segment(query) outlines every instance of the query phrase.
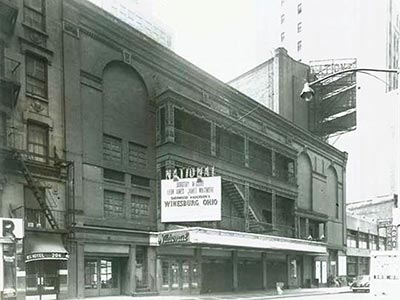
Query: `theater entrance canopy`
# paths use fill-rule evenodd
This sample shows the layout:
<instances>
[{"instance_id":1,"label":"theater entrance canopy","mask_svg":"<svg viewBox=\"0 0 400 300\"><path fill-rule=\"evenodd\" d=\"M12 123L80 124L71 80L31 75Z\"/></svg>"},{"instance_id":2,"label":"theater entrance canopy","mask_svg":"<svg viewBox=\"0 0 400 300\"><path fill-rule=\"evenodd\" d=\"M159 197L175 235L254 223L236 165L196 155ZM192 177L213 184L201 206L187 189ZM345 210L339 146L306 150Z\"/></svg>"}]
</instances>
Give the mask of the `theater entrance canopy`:
<instances>
[{"instance_id":1,"label":"theater entrance canopy","mask_svg":"<svg viewBox=\"0 0 400 300\"><path fill-rule=\"evenodd\" d=\"M244 248L263 251L284 251L301 253L311 255L323 255L327 254L327 248L325 243L277 236L224 230L196 227L192 227L153 233L151 235L150 240L150 244L154 246L167 246L171 245L178 246L188 246L224 248Z\"/></svg>"}]
</instances>

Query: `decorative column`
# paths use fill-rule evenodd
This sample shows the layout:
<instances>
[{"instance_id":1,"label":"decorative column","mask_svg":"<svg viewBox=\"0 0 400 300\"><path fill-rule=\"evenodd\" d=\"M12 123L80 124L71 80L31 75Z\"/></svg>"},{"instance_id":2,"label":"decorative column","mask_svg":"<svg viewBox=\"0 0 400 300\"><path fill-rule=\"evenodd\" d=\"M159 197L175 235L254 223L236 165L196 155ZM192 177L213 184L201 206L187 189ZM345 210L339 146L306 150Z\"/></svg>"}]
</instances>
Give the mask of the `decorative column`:
<instances>
[{"instance_id":1,"label":"decorative column","mask_svg":"<svg viewBox=\"0 0 400 300\"><path fill-rule=\"evenodd\" d=\"M174 119L175 121L174 114L174 105L170 103L168 103L166 107L166 130L165 135L166 133L166 137L165 141L168 142L175 142L175 136Z\"/></svg>"},{"instance_id":2,"label":"decorative column","mask_svg":"<svg viewBox=\"0 0 400 300\"><path fill-rule=\"evenodd\" d=\"M262 265L262 287L265 291L266 290L268 289L267 282L267 255L264 251L261 255Z\"/></svg>"},{"instance_id":3,"label":"decorative column","mask_svg":"<svg viewBox=\"0 0 400 300\"><path fill-rule=\"evenodd\" d=\"M237 250L233 250L231 254L232 262L232 281L233 291L238 291L238 254Z\"/></svg>"},{"instance_id":4,"label":"decorative column","mask_svg":"<svg viewBox=\"0 0 400 300\"><path fill-rule=\"evenodd\" d=\"M216 130L216 126L215 122L211 122L211 154L212 156L216 156L217 154L217 143Z\"/></svg>"},{"instance_id":5,"label":"decorative column","mask_svg":"<svg viewBox=\"0 0 400 300\"><path fill-rule=\"evenodd\" d=\"M202 288L202 275L203 277L202 270L202 253L201 248L196 248L194 252L194 257L198 267L197 266L197 270L198 276L197 274L198 281L198 283L197 281L199 291L201 292Z\"/></svg>"},{"instance_id":6,"label":"decorative column","mask_svg":"<svg viewBox=\"0 0 400 300\"><path fill-rule=\"evenodd\" d=\"M77 279L76 277L77 283L77 297L80 298L84 298L85 294L84 281L84 243L82 242L77 242L76 256L77 270Z\"/></svg>"},{"instance_id":7,"label":"decorative column","mask_svg":"<svg viewBox=\"0 0 400 300\"><path fill-rule=\"evenodd\" d=\"M156 247L148 247L147 249L147 253L148 281L151 292L156 291L157 287L157 258Z\"/></svg>"},{"instance_id":8,"label":"decorative column","mask_svg":"<svg viewBox=\"0 0 400 300\"><path fill-rule=\"evenodd\" d=\"M276 193L273 189L272 194L272 205L271 209L272 213L272 221L273 229L276 229Z\"/></svg>"},{"instance_id":9,"label":"decorative column","mask_svg":"<svg viewBox=\"0 0 400 300\"><path fill-rule=\"evenodd\" d=\"M250 196L250 187L248 182L245 182L244 189L244 212L245 224L245 230L247 233L250 229L249 214Z\"/></svg>"},{"instance_id":10,"label":"decorative column","mask_svg":"<svg viewBox=\"0 0 400 300\"><path fill-rule=\"evenodd\" d=\"M276 175L276 153L273 149L271 152L271 160L272 176L275 177L276 177L277 173Z\"/></svg>"},{"instance_id":11,"label":"decorative column","mask_svg":"<svg viewBox=\"0 0 400 300\"><path fill-rule=\"evenodd\" d=\"M126 290L128 295L133 295L136 291L136 245L132 244L129 247L129 256L127 266L126 276L127 278L127 288Z\"/></svg>"}]
</instances>

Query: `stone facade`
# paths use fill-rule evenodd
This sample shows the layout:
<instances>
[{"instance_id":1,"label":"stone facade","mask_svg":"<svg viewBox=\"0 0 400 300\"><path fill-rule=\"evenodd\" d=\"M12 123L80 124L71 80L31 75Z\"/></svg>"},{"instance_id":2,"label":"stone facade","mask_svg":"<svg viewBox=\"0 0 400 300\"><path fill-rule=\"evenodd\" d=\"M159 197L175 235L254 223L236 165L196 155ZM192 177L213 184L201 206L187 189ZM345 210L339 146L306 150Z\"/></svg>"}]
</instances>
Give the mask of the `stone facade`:
<instances>
[{"instance_id":1,"label":"stone facade","mask_svg":"<svg viewBox=\"0 0 400 300\"><path fill-rule=\"evenodd\" d=\"M8 216L10 204L13 211L20 207L21 218L28 218L27 212L34 209L43 213L46 207L52 212L53 219L45 212L46 223L55 218L57 210L65 217L64 226L37 226L39 219L26 229L26 244L20 254L30 255L29 241L42 234L42 243L49 234L57 235L52 244L55 254L64 256L63 247L69 252L68 262L55 257L57 274L44 283L33 279L41 277L47 260L39 260L34 264L21 258L19 270L27 270L25 279L21 274L18 296L35 295L47 283L62 298L101 295L132 295L140 293L202 293L219 291L273 288L277 282L283 282L286 288L325 284L328 274L337 274L337 262L344 253L346 235L345 198L346 154L315 137L306 130L241 93L211 76L88 2L87 1L43 1L42 10L17 2L18 17L12 34L2 36L4 57L11 57L20 63L20 92L15 106L1 110L6 119L7 142L1 149L14 165L7 165L2 187L2 216ZM181 222L161 223L160 181L171 168L213 166L222 180L222 221L188 223ZM247 247L233 249L227 245L213 249L203 245L184 247L175 245L165 246L152 242L154 233L190 226L207 228L218 234L240 232L272 241L276 236L284 238L299 254L270 248L258 249ZM39 28L25 16L39 12L44 19ZM323 254L305 250L304 244L315 245L326 250ZM22 174L21 159L34 180L31 185ZM291 71L278 63L279 74ZM30 153L16 160L12 153ZM45 194L41 198L33 192L37 187ZM215 285L222 276L226 281ZM31 131L35 139L26 136ZM54 241L62 239L62 246Z\"/></svg>"}]
</instances>

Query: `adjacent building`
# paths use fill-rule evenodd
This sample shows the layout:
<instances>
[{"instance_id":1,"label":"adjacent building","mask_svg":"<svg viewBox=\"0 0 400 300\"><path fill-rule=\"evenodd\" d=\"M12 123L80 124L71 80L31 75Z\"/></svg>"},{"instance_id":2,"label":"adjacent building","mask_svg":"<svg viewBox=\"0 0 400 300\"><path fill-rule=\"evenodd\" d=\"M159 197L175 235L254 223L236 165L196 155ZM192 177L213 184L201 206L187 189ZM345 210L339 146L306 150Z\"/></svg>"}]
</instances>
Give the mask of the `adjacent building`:
<instances>
[{"instance_id":1,"label":"adjacent building","mask_svg":"<svg viewBox=\"0 0 400 300\"><path fill-rule=\"evenodd\" d=\"M20 298L33 299L45 295L48 299L114 295L202 293L237 290L257 290L274 288L279 281L287 288L325 285L329 275L345 275L346 215L345 189L347 155L326 143L289 118L285 118L191 64L156 42L87 1L16 1L0 0L1 21L1 140L1 218L24 219L25 237L14 241L16 258L14 272L3 270L13 284L10 288ZM161 222L161 182L169 171L208 168L221 178L221 220L198 222ZM277 76L289 71L284 66L287 54L279 50L276 55ZM287 101L287 109L296 109L290 96L282 96L281 101Z\"/></svg>"},{"instance_id":2,"label":"adjacent building","mask_svg":"<svg viewBox=\"0 0 400 300\"><path fill-rule=\"evenodd\" d=\"M382 250L398 250L398 219L395 218L398 213L398 199L396 194L391 194L378 197L371 199L349 203L347 205L347 275L350 277L355 277L359 275L369 275L370 257L371 251Z\"/></svg>"},{"instance_id":3,"label":"adjacent building","mask_svg":"<svg viewBox=\"0 0 400 300\"><path fill-rule=\"evenodd\" d=\"M281 0L280 45L286 48L290 56L312 66L316 66L323 72L335 72L352 65L345 66L344 61L357 61L352 67L365 68L398 69L400 54L400 2L396 0L356 0L352 1L338 0L319 1L315 0ZM399 75L395 73L379 73L371 72L371 75L359 72L356 80L355 97L357 101L357 130L342 135L338 140L336 136L330 140L336 147L349 153L348 169L348 199L362 199L390 193L399 193L400 179L397 154L399 147L399 127L397 117L400 110L399 93ZM348 95L338 97L339 102ZM331 101L331 106L335 106L335 101ZM369 175L380 173L378 177Z\"/></svg>"}]
</instances>

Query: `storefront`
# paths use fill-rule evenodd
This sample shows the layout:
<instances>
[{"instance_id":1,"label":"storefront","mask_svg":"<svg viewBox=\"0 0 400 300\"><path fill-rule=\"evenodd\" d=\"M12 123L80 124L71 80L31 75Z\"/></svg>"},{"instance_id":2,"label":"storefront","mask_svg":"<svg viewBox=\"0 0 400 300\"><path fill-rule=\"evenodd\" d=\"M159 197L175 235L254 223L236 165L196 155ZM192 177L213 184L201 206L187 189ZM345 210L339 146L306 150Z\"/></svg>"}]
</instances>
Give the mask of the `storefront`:
<instances>
[{"instance_id":1,"label":"storefront","mask_svg":"<svg viewBox=\"0 0 400 300\"><path fill-rule=\"evenodd\" d=\"M37 300L45 299L50 300L64 298L67 292L68 274L67 267L68 253L63 244L61 235L57 233L32 232L24 240L25 265L26 279L26 299Z\"/></svg>"},{"instance_id":2,"label":"storefront","mask_svg":"<svg viewBox=\"0 0 400 300\"><path fill-rule=\"evenodd\" d=\"M195 227L163 232L153 235L153 244L158 244L157 259L157 268L158 290L160 294L192 294L248 290L262 290L275 288L277 282L282 282L286 288L302 287L307 277L311 282L314 258L328 255L325 243L240 232L201 228Z\"/></svg>"}]
</instances>

